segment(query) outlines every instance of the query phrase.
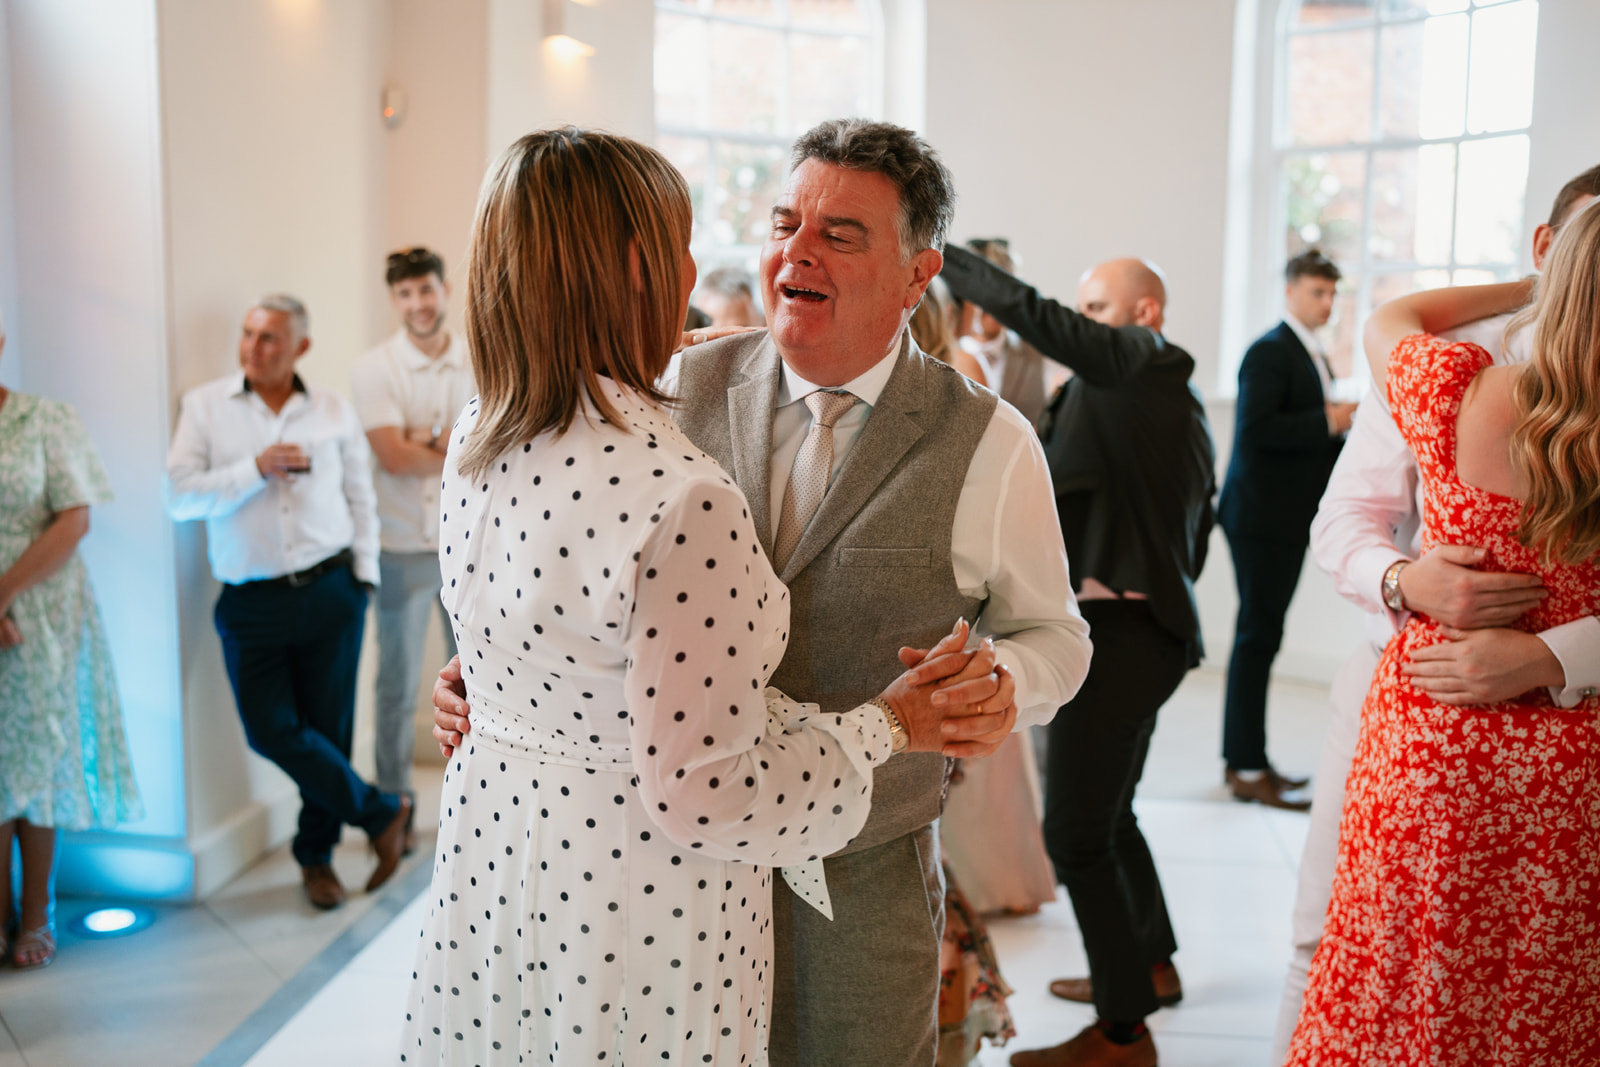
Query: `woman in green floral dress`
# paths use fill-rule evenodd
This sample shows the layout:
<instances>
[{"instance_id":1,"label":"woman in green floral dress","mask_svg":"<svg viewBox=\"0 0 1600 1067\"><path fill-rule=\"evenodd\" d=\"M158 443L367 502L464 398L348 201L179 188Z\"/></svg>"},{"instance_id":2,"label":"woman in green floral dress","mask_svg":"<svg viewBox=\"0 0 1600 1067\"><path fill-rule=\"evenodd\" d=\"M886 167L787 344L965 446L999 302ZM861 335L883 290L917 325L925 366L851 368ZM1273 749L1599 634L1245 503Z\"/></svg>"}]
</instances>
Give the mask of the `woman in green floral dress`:
<instances>
[{"instance_id":1,"label":"woman in green floral dress","mask_svg":"<svg viewBox=\"0 0 1600 1067\"><path fill-rule=\"evenodd\" d=\"M89 528L88 507L111 499L108 479L81 421L68 405L0 388L0 820L0 952L20 968L41 967L54 959L52 876L58 830L106 829L143 815L132 774L116 686L102 623L77 546ZM22 866L20 916L13 911L10 889L13 838L19 843Z\"/></svg>"}]
</instances>

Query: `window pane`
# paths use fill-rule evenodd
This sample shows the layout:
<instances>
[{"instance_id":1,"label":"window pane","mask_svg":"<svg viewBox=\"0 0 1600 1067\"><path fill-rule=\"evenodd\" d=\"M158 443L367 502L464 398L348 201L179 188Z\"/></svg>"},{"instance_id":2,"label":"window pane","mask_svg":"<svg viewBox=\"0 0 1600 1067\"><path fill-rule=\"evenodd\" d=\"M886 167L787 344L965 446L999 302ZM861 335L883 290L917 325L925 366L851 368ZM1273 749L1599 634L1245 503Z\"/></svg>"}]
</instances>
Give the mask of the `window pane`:
<instances>
[{"instance_id":1,"label":"window pane","mask_svg":"<svg viewBox=\"0 0 1600 1067\"><path fill-rule=\"evenodd\" d=\"M777 79L772 75L781 69L781 31L712 22L709 29L710 61L712 79L710 121L715 129L755 133L778 133L778 112Z\"/></svg>"},{"instance_id":2,"label":"window pane","mask_svg":"<svg viewBox=\"0 0 1600 1067\"><path fill-rule=\"evenodd\" d=\"M657 148L684 176L689 187L695 222L695 231L691 239L692 243L701 236L703 220L707 217L708 207L706 200L707 161L709 156L709 145L704 139L664 136L658 138Z\"/></svg>"},{"instance_id":3,"label":"window pane","mask_svg":"<svg viewBox=\"0 0 1600 1067\"><path fill-rule=\"evenodd\" d=\"M1288 228L1285 251L1287 256L1293 256L1310 247L1317 247L1348 271L1359 265L1364 199L1364 160L1361 153L1351 152L1291 157L1286 164L1288 183Z\"/></svg>"},{"instance_id":4,"label":"window pane","mask_svg":"<svg viewBox=\"0 0 1600 1067\"><path fill-rule=\"evenodd\" d=\"M795 25L844 31L865 32L869 30L866 14L857 0L787 0L792 19Z\"/></svg>"},{"instance_id":5,"label":"window pane","mask_svg":"<svg viewBox=\"0 0 1600 1067\"><path fill-rule=\"evenodd\" d=\"M656 31L654 77L657 122L662 125L695 126L702 124L705 104L706 24L702 19L657 12L655 21Z\"/></svg>"},{"instance_id":6,"label":"window pane","mask_svg":"<svg viewBox=\"0 0 1600 1067\"><path fill-rule=\"evenodd\" d=\"M1468 0L1384 0L1383 10L1386 17L1399 18L1422 15L1434 15L1465 11L1468 6Z\"/></svg>"},{"instance_id":7,"label":"window pane","mask_svg":"<svg viewBox=\"0 0 1600 1067\"><path fill-rule=\"evenodd\" d=\"M1445 264L1450 261L1454 190L1455 149L1452 144L1424 146L1418 149L1375 151L1373 155L1373 231L1369 250L1375 260L1404 261Z\"/></svg>"},{"instance_id":8,"label":"window pane","mask_svg":"<svg viewBox=\"0 0 1600 1067\"><path fill-rule=\"evenodd\" d=\"M1526 135L1463 143L1460 147L1460 171L1456 225L1456 261L1461 264L1514 263L1520 259L1523 204L1528 166L1529 141Z\"/></svg>"},{"instance_id":9,"label":"window pane","mask_svg":"<svg viewBox=\"0 0 1600 1067\"><path fill-rule=\"evenodd\" d=\"M718 142L716 149L716 181L712 193L715 204L713 212L713 240L718 244L761 244L768 235L770 212L785 177L786 150L776 146L756 146Z\"/></svg>"},{"instance_id":10,"label":"window pane","mask_svg":"<svg viewBox=\"0 0 1600 1067\"><path fill-rule=\"evenodd\" d=\"M1454 271L1452 279L1453 286L1483 285L1511 279L1502 276L1504 272L1475 268L1465 268Z\"/></svg>"},{"instance_id":11,"label":"window pane","mask_svg":"<svg viewBox=\"0 0 1600 1067\"><path fill-rule=\"evenodd\" d=\"M857 116L863 113L865 102L865 66L860 57L864 42L860 38L824 36L793 32L790 37L790 97L793 132L803 131L826 119Z\"/></svg>"},{"instance_id":12,"label":"window pane","mask_svg":"<svg viewBox=\"0 0 1600 1067\"><path fill-rule=\"evenodd\" d=\"M1289 39L1288 103L1289 136L1295 145L1326 145L1367 141L1370 135L1373 82L1373 29L1294 36Z\"/></svg>"},{"instance_id":13,"label":"window pane","mask_svg":"<svg viewBox=\"0 0 1600 1067\"><path fill-rule=\"evenodd\" d=\"M1476 133L1524 128L1530 124L1533 92L1537 3L1533 0L1521 0L1476 12L1473 16L1468 124L1469 131Z\"/></svg>"},{"instance_id":14,"label":"window pane","mask_svg":"<svg viewBox=\"0 0 1600 1067\"><path fill-rule=\"evenodd\" d=\"M1383 97L1380 103L1381 127L1384 136L1402 138L1434 138L1458 136L1463 132L1467 78L1468 16L1458 15L1388 26L1382 30Z\"/></svg>"},{"instance_id":15,"label":"window pane","mask_svg":"<svg viewBox=\"0 0 1600 1067\"><path fill-rule=\"evenodd\" d=\"M781 18L774 0L711 0L710 7L711 11L720 15L759 20L776 24Z\"/></svg>"},{"instance_id":16,"label":"window pane","mask_svg":"<svg viewBox=\"0 0 1600 1067\"><path fill-rule=\"evenodd\" d=\"M1328 25L1373 17L1376 6L1374 0L1303 0L1296 12L1295 23L1297 27Z\"/></svg>"}]
</instances>

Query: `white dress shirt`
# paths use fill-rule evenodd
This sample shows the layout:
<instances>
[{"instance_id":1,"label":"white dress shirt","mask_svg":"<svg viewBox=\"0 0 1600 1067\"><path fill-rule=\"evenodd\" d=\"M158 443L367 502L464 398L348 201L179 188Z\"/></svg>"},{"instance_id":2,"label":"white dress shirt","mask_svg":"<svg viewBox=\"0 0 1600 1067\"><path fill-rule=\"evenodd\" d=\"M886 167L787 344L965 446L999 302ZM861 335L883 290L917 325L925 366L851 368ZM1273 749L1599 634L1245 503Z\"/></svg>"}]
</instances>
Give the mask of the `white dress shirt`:
<instances>
[{"instance_id":1,"label":"white dress shirt","mask_svg":"<svg viewBox=\"0 0 1600 1067\"><path fill-rule=\"evenodd\" d=\"M436 359L420 351L403 329L359 357L352 374L351 399L363 427L369 431L382 427L394 427L403 433L417 428L446 434L476 390L467 344L459 334L449 330L447 348ZM373 476L384 551L437 553L440 479L437 475L395 475L375 462Z\"/></svg>"},{"instance_id":2,"label":"white dress shirt","mask_svg":"<svg viewBox=\"0 0 1600 1067\"><path fill-rule=\"evenodd\" d=\"M1325 399L1329 397L1332 383L1331 374L1322 344L1313 331L1289 312L1285 311L1284 320L1295 334L1307 351L1315 368L1322 386Z\"/></svg>"},{"instance_id":3,"label":"white dress shirt","mask_svg":"<svg viewBox=\"0 0 1600 1067\"><path fill-rule=\"evenodd\" d=\"M168 511L176 521L206 520L210 562L216 579L231 584L278 577L307 569L346 548L353 551L355 577L374 586L378 583L378 526L366 438L350 405L335 393L306 387L296 377L296 389L276 415L247 384L240 372L186 392L167 464ZM255 458L272 443L297 443L311 459L311 471L284 479L262 477Z\"/></svg>"},{"instance_id":4,"label":"white dress shirt","mask_svg":"<svg viewBox=\"0 0 1600 1067\"><path fill-rule=\"evenodd\" d=\"M1416 461L1395 424L1382 390L1372 389L1362 401L1311 528L1311 551L1318 565L1330 574L1339 593L1368 612L1368 633L1379 648L1404 625L1410 613L1390 611L1381 599L1382 574L1398 559L1416 560L1420 553L1421 486ZM1559 706L1572 707L1600 686L1600 618L1590 616L1538 633L1564 668L1566 688L1549 690ZM1444 335L1450 341L1470 341L1484 347L1498 362L1517 363L1527 360L1532 336L1525 329L1503 347L1502 339L1509 316L1500 316L1473 323Z\"/></svg>"},{"instance_id":5,"label":"white dress shirt","mask_svg":"<svg viewBox=\"0 0 1600 1067\"><path fill-rule=\"evenodd\" d=\"M1077 610L1048 468L1037 434L1013 406L999 400L993 417L979 441L965 475L952 528L952 565L955 581L963 596L987 600L981 630L996 637L996 657L1010 669L1016 685L1017 728L1046 723L1077 691L1087 672L1091 650L1088 625ZM776 524L794 459L812 423L804 398L819 387L798 376L785 362L774 416L770 473L770 512ZM899 349L842 387L861 401L835 423L832 478L837 475L893 371ZM663 380L670 393L677 374L676 357Z\"/></svg>"}]
</instances>

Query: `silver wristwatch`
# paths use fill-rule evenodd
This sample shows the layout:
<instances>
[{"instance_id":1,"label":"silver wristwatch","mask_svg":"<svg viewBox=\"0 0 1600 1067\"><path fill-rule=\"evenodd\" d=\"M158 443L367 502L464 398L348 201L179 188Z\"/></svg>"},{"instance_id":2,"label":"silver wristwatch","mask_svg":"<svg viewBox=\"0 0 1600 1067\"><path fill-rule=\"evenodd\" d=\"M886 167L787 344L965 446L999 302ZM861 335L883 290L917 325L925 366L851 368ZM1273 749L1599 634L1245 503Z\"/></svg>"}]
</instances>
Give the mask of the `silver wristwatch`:
<instances>
[{"instance_id":1,"label":"silver wristwatch","mask_svg":"<svg viewBox=\"0 0 1600 1067\"><path fill-rule=\"evenodd\" d=\"M1407 610L1399 582L1401 572L1411 561L1403 558L1391 564L1383 574L1381 588L1383 602L1391 611L1401 612Z\"/></svg>"},{"instance_id":2,"label":"silver wristwatch","mask_svg":"<svg viewBox=\"0 0 1600 1067\"><path fill-rule=\"evenodd\" d=\"M905 751L909 744L909 737L900 721L890 705L883 698L875 697L868 702L882 711L890 731L891 749L891 754L897 754Z\"/></svg>"}]
</instances>

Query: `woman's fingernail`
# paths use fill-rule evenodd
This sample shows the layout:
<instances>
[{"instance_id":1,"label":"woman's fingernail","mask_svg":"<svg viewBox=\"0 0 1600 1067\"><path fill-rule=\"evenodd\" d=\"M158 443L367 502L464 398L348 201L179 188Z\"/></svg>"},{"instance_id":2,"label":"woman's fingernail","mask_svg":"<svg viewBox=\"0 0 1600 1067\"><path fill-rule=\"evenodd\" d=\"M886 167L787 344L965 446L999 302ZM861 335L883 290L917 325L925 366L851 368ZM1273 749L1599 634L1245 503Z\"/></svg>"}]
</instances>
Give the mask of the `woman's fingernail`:
<instances>
[{"instance_id":1,"label":"woman's fingernail","mask_svg":"<svg viewBox=\"0 0 1600 1067\"><path fill-rule=\"evenodd\" d=\"M930 702L935 706L943 706L948 702L948 698L942 690L931 695Z\"/></svg>"}]
</instances>

